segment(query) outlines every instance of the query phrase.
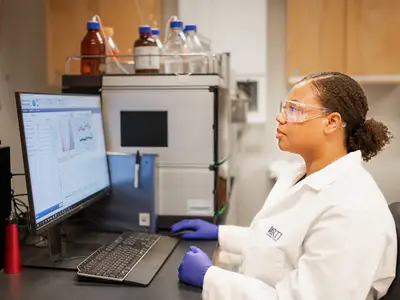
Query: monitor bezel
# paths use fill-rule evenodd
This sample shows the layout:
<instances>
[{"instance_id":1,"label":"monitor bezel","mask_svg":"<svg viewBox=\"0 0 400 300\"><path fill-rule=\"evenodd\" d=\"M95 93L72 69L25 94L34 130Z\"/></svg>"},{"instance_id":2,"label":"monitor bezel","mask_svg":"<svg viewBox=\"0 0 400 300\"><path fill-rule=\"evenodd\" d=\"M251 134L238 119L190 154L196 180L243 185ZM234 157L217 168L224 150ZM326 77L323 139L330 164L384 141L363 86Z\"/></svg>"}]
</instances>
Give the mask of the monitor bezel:
<instances>
[{"instance_id":1,"label":"monitor bezel","mask_svg":"<svg viewBox=\"0 0 400 300\"><path fill-rule=\"evenodd\" d=\"M49 221L39 227L36 221L36 216L33 197L30 172L24 126L21 102L21 95L47 95L62 96L91 97L95 97L100 99L100 107L102 118L103 116L102 103L102 99L101 95L89 94L65 93L48 93L28 92L16 91L15 95L20 136L25 177L28 202L29 204L29 218L28 223L30 232L34 234L40 233L58 224L80 211L84 208L111 194L111 182L109 164L106 148L106 160L109 179L109 183L107 187L83 199L75 204L76 206L67 212L52 220L44 219ZM104 122L102 122L105 144L105 149L107 144L105 135Z\"/></svg>"}]
</instances>

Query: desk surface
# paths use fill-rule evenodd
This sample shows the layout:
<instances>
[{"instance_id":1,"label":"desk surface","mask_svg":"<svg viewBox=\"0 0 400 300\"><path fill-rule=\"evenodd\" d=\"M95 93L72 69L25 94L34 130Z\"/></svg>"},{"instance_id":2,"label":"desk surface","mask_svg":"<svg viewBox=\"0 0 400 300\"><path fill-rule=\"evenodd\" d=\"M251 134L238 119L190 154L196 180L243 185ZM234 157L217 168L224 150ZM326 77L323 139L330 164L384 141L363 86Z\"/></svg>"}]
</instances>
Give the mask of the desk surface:
<instances>
[{"instance_id":1,"label":"desk surface","mask_svg":"<svg viewBox=\"0 0 400 300\"><path fill-rule=\"evenodd\" d=\"M102 299L119 300L125 299L130 300L138 299L143 300L149 299L154 300L161 299L165 300L182 299L188 300L195 299L201 299L201 290L193 287L187 286L178 282L177 274L177 270L181 260L184 255L188 250L189 245L196 245L202 249L211 256L215 250L216 242L206 241L181 241L159 272L148 287L135 287L133 286L78 282L74 271L61 271L38 269L24 268L21 274L9 275L0 274L0 299L9 300L54 300L104 300Z\"/></svg>"}]
</instances>

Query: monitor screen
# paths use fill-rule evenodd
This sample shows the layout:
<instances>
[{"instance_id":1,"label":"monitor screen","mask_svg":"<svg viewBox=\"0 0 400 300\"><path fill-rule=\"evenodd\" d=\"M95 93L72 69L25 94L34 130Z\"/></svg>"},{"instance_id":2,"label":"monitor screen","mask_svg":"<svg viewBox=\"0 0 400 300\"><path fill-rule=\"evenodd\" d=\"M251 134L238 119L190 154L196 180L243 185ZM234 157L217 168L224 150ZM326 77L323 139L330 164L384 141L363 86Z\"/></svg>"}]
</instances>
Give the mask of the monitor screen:
<instances>
[{"instance_id":1,"label":"monitor screen","mask_svg":"<svg viewBox=\"0 0 400 300\"><path fill-rule=\"evenodd\" d=\"M102 118L100 96L92 95L43 94L17 93L17 103L23 149L24 153L28 192L32 212L32 216L35 220L35 230L56 222L64 217L77 211L101 192L109 189L110 185Z\"/></svg>"}]
</instances>

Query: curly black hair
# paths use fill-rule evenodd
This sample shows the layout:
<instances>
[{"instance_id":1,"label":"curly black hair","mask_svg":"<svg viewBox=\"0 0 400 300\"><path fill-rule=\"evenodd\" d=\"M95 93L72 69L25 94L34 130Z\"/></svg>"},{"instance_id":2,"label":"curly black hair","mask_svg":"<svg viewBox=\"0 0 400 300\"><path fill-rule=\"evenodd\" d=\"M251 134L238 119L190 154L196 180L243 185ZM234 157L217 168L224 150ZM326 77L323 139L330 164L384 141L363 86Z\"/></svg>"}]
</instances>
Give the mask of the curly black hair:
<instances>
[{"instance_id":1,"label":"curly black hair","mask_svg":"<svg viewBox=\"0 0 400 300\"><path fill-rule=\"evenodd\" d=\"M366 120L366 116L369 109L367 99L362 88L354 79L349 76L339 72L322 72L310 74L298 82L309 81L314 89L316 90L318 99L324 107L341 115L343 121L346 125L345 130L346 146L348 152L360 150L364 161L368 161L384 148L385 145L389 144L393 136L386 125L372 118Z\"/></svg>"}]
</instances>

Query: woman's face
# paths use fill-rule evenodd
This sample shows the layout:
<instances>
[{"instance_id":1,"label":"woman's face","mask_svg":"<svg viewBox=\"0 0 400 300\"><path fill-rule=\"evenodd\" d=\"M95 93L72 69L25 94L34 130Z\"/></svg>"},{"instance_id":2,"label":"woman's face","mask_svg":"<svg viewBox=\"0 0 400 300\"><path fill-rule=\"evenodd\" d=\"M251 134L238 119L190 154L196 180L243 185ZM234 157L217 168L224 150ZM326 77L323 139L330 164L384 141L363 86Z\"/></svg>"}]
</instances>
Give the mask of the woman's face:
<instances>
[{"instance_id":1,"label":"woman's face","mask_svg":"<svg viewBox=\"0 0 400 300\"><path fill-rule=\"evenodd\" d=\"M290 92L286 100L291 101L284 108L285 112L278 115L276 119L278 122L276 138L278 139L278 145L281 150L298 154L304 157L321 147L325 141L325 135L324 130L327 120L324 110L317 98L310 82L304 82L296 85ZM301 117L305 115L305 120Z\"/></svg>"}]
</instances>

